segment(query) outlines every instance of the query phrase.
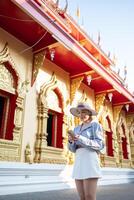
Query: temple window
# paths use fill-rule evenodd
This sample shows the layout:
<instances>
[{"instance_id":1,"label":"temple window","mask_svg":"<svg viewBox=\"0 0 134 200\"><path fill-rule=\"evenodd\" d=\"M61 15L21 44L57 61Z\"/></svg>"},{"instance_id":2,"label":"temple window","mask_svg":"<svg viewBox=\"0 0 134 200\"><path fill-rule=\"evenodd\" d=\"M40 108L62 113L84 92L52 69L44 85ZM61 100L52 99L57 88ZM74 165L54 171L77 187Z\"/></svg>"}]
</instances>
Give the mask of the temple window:
<instances>
[{"instance_id":1,"label":"temple window","mask_svg":"<svg viewBox=\"0 0 134 200\"><path fill-rule=\"evenodd\" d=\"M15 73L12 68L8 62L5 63L1 64L0 65L0 139L2 139L13 140L13 136L14 120L14 116L16 104L16 97L17 99L16 91L17 81L17 77Z\"/></svg>"},{"instance_id":2,"label":"temple window","mask_svg":"<svg viewBox=\"0 0 134 200\"><path fill-rule=\"evenodd\" d=\"M0 138L3 138L4 136L4 131L5 123L5 119L4 115L6 108L6 104L7 100L4 96L0 96Z\"/></svg>"},{"instance_id":3,"label":"temple window","mask_svg":"<svg viewBox=\"0 0 134 200\"><path fill-rule=\"evenodd\" d=\"M5 91L0 90L0 137L1 139L5 139L12 140L13 138L14 119L13 121L14 117L15 106L16 96Z\"/></svg>"},{"instance_id":4,"label":"temple window","mask_svg":"<svg viewBox=\"0 0 134 200\"><path fill-rule=\"evenodd\" d=\"M122 126L122 131L123 133L121 138L122 140L122 151L123 157L124 159L128 159L128 155L127 146L127 138L126 138L124 125L122 124L121 128Z\"/></svg>"},{"instance_id":5,"label":"temple window","mask_svg":"<svg viewBox=\"0 0 134 200\"><path fill-rule=\"evenodd\" d=\"M56 91L50 91L47 97L47 102L49 102L48 118L47 121L47 145L50 146L58 148L63 148L62 139L62 129L63 119L63 115L62 111L59 97Z\"/></svg>"},{"instance_id":6,"label":"temple window","mask_svg":"<svg viewBox=\"0 0 134 200\"><path fill-rule=\"evenodd\" d=\"M107 145L106 144L107 148L107 154L108 156L112 156L113 158L113 154L112 141L112 132L110 132L106 131L107 139L107 143L106 141Z\"/></svg>"},{"instance_id":7,"label":"temple window","mask_svg":"<svg viewBox=\"0 0 134 200\"><path fill-rule=\"evenodd\" d=\"M111 122L108 116L106 118L107 123L106 138L106 143L107 151L107 155L113 157L114 156L113 151L113 140L112 135L113 135L111 127Z\"/></svg>"}]
</instances>

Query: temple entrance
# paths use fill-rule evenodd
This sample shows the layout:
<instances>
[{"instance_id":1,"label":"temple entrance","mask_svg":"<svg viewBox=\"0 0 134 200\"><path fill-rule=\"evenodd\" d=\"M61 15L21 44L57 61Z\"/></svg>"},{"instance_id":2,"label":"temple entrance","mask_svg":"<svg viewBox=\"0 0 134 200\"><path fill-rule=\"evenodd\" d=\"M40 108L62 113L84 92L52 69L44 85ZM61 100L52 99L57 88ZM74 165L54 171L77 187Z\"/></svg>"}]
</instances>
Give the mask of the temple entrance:
<instances>
[{"instance_id":1,"label":"temple entrance","mask_svg":"<svg viewBox=\"0 0 134 200\"><path fill-rule=\"evenodd\" d=\"M108 156L112 156L113 158L113 146L112 142L113 144L112 136L112 132L110 132L106 131L106 134L107 138L106 136L107 140L106 143L107 141L106 147L107 145L107 154Z\"/></svg>"},{"instance_id":2,"label":"temple entrance","mask_svg":"<svg viewBox=\"0 0 134 200\"><path fill-rule=\"evenodd\" d=\"M123 135L122 133L123 137L121 138L122 140L122 151L123 157L124 159L128 159L128 155L127 146L127 141L125 132L125 128L123 124L122 124L121 128L122 126L122 131Z\"/></svg>"},{"instance_id":3,"label":"temple entrance","mask_svg":"<svg viewBox=\"0 0 134 200\"><path fill-rule=\"evenodd\" d=\"M113 134L111 126L111 122L108 116L106 118L107 124L106 139L107 153L107 155L113 157L114 156L113 149Z\"/></svg>"},{"instance_id":4,"label":"temple entrance","mask_svg":"<svg viewBox=\"0 0 134 200\"><path fill-rule=\"evenodd\" d=\"M5 98L2 96L0 96L0 138L3 138L3 131L4 117L4 110L6 102L6 98Z\"/></svg>"},{"instance_id":5,"label":"temple entrance","mask_svg":"<svg viewBox=\"0 0 134 200\"><path fill-rule=\"evenodd\" d=\"M47 144L48 146L52 146L52 142L53 130L54 119L54 115L53 115L49 113L48 115L47 124L47 134L48 132L47 140Z\"/></svg>"},{"instance_id":6,"label":"temple entrance","mask_svg":"<svg viewBox=\"0 0 134 200\"><path fill-rule=\"evenodd\" d=\"M63 114L59 113L53 111L49 111L48 113L47 126L47 145L50 146L54 147L61 148L63 147L62 142L62 115Z\"/></svg>"}]
</instances>

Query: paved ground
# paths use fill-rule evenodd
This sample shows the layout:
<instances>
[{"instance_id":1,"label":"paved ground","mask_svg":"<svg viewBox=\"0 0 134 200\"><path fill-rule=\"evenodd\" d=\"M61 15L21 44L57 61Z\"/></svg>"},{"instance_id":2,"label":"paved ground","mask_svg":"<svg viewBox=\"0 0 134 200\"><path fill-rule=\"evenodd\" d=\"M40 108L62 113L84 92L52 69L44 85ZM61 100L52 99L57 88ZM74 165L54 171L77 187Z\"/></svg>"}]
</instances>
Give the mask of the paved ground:
<instances>
[{"instance_id":1,"label":"paved ground","mask_svg":"<svg viewBox=\"0 0 134 200\"><path fill-rule=\"evenodd\" d=\"M71 189L69 189L67 190L54 191L48 192L44 192L28 193L24 194L10 195L0 196L0 200L79 200L79 199L75 190ZM134 183L129 183L131 184L125 184L109 186L99 186L98 189L97 196L97 200L134 200Z\"/></svg>"}]
</instances>

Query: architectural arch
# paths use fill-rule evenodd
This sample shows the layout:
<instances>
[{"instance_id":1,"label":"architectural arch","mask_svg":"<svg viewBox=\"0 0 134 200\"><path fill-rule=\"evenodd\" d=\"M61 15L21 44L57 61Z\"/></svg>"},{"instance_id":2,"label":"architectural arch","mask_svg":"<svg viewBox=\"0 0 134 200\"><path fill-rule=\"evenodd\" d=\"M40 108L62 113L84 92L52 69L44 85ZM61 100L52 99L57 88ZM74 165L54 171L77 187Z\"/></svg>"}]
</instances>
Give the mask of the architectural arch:
<instances>
[{"instance_id":1,"label":"architectural arch","mask_svg":"<svg viewBox=\"0 0 134 200\"><path fill-rule=\"evenodd\" d=\"M63 156L64 147L63 142L63 136L64 116L64 111L63 113L64 107L64 98L62 94L62 93L58 87L57 80L55 74L53 74L49 82L43 84L40 89L40 92L38 98L38 128L36 137L35 148L35 162L39 162L58 163L64 163L67 161L66 160ZM54 101L50 103L49 104L50 101Z\"/></svg>"},{"instance_id":2,"label":"architectural arch","mask_svg":"<svg viewBox=\"0 0 134 200\"><path fill-rule=\"evenodd\" d=\"M107 115L105 119L106 121L106 126L107 128L105 130L106 138L106 142L107 156L109 156L113 157L114 156L113 145L113 134L111 122L110 117Z\"/></svg>"},{"instance_id":3,"label":"architectural arch","mask_svg":"<svg viewBox=\"0 0 134 200\"><path fill-rule=\"evenodd\" d=\"M129 135L127 127L126 118L125 112L122 109L122 113L121 111L120 115L117 125L117 135L119 143L119 153L120 165L124 167L128 167L128 166L130 163L129 158L130 160L129 144Z\"/></svg>"},{"instance_id":4,"label":"architectural arch","mask_svg":"<svg viewBox=\"0 0 134 200\"><path fill-rule=\"evenodd\" d=\"M20 159L21 140L22 134L22 121L24 106L24 96L22 96L22 89L21 85L20 76L17 70L17 68L9 52L9 48L6 42L4 49L0 52L0 102L1 106L0 115L1 116L0 121L0 134L1 132L0 139L0 160L15 161L19 161Z\"/></svg>"}]
</instances>

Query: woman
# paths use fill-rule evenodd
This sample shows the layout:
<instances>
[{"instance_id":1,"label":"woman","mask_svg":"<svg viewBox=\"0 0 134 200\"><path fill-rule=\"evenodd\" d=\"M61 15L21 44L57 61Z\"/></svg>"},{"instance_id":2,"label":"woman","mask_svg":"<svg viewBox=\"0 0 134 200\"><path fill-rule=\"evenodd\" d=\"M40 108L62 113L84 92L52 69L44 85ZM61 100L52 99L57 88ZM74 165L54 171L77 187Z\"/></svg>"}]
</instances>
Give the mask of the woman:
<instances>
[{"instance_id":1,"label":"woman","mask_svg":"<svg viewBox=\"0 0 134 200\"><path fill-rule=\"evenodd\" d=\"M92 109L85 103L79 103L77 107L73 108L70 109L71 114L75 116L80 118L82 122L82 124L76 127L75 127L74 131L68 131L69 135L68 140L69 140L68 144L69 148L70 151L75 152L75 160L72 177L75 179L76 187L81 200L96 200L96 193L98 178L102 177L101 176L98 154L99 150L103 149L104 147L103 138L103 134L101 125L96 121L92 119L92 115L93 116L97 115L96 111Z\"/></svg>"}]
</instances>

